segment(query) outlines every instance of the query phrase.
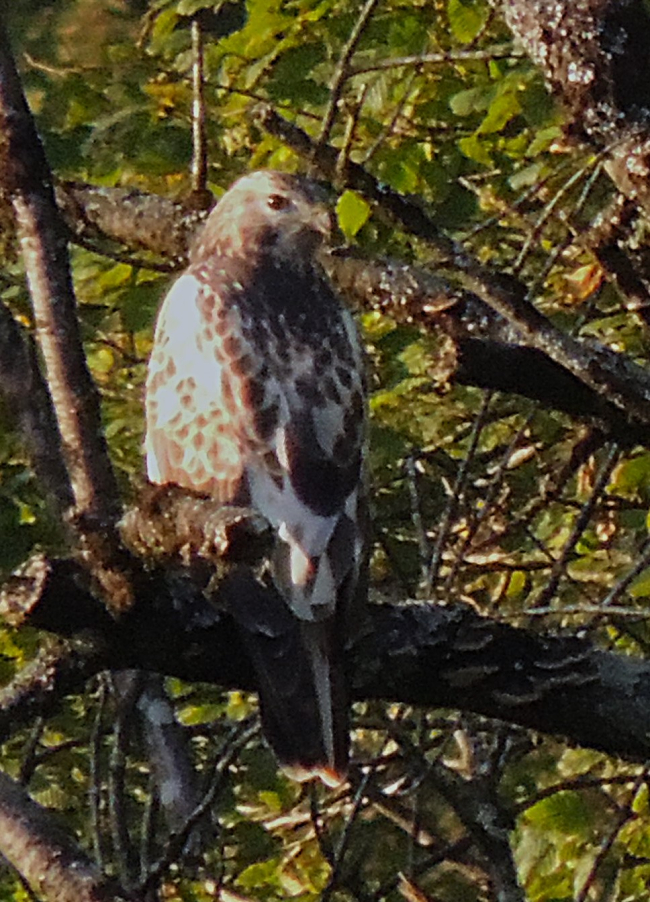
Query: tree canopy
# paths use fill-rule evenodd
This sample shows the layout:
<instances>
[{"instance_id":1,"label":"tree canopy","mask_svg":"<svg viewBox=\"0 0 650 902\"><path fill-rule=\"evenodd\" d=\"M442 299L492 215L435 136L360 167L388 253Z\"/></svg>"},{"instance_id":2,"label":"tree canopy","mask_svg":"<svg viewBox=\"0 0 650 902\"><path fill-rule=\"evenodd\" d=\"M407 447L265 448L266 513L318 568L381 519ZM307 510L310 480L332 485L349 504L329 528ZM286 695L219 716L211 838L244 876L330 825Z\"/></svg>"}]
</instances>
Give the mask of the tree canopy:
<instances>
[{"instance_id":1,"label":"tree canopy","mask_svg":"<svg viewBox=\"0 0 650 902\"><path fill-rule=\"evenodd\" d=\"M0 778L0 899L83 900L331 899L344 900L619 900L645 898L650 875L648 788L650 537L649 215L650 5L644 0L365 0L52 0L0 6L0 610L2 772ZM309 173L328 186L340 233L321 261L363 326L370 376L369 470L373 505L368 616L349 650L353 687L353 762L348 783L336 789L296 784L280 772L260 735L247 636L264 633L268 596L255 574L269 549L268 529L255 515L179 491L155 492L144 479L142 395L156 309L208 210L237 176L259 167ZM237 603L245 595L258 618L251 624Z\"/></svg>"}]
</instances>

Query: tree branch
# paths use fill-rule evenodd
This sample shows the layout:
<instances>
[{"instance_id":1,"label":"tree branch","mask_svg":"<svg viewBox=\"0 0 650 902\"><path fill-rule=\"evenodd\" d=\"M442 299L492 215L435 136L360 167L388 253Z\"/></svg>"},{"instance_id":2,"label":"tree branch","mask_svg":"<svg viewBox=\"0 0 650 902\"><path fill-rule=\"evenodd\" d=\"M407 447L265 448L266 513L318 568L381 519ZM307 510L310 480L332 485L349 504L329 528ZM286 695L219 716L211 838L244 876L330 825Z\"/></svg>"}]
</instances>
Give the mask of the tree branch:
<instances>
[{"instance_id":1,"label":"tree branch","mask_svg":"<svg viewBox=\"0 0 650 902\"><path fill-rule=\"evenodd\" d=\"M119 494L102 429L98 397L87 367L82 346L67 252L65 234L54 200L52 177L26 102L4 28L0 23L0 187L10 197L16 218L34 310L38 336L47 371L49 384L64 445L64 452L78 511L104 522L109 522L117 515Z\"/></svg>"},{"instance_id":2,"label":"tree branch","mask_svg":"<svg viewBox=\"0 0 650 902\"><path fill-rule=\"evenodd\" d=\"M400 701L430 707L451 707L471 711L566 738L580 744L635 760L647 759L650 703L650 663L597 649L582 639L541 635L484 618L465 605L369 605L367 619L349 654L354 698ZM283 654L290 653L291 631L296 626L279 597L240 565L223 577L211 602L191 578L176 569L152 572L147 590L140 595L132 611L116 624L84 586L84 572L71 562L38 559L0 597L0 614L58 634L85 636L83 642L74 644L75 665L68 659L50 661L44 686L34 679L31 684L42 703L83 684L93 672L109 667L114 670L137 667L186 679L240 688L255 689L255 677L243 638L256 629L255 641L268 642L281 665ZM32 717L39 700L8 686L0 706L0 733ZM69 620L71 594L76 620Z\"/></svg>"},{"instance_id":3,"label":"tree branch","mask_svg":"<svg viewBox=\"0 0 650 902\"><path fill-rule=\"evenodd\" d=\"M63 455L61 437L48 388L41 373L32 341L20 328L7 308L0 303L0 392L6 400L8 410L13 413L36 475L41 485L55 502L60 512L68 510L73 503L73 493Z\"/></svg>"},{"instance_id":4,"label":"tree branch","mask_svg":"<svg viewBox=\"0 0 650 902\"><path fill-rule=\"evenodd\" d=\"M133 598L128 562L121 548L115 524L120 508L120 496L103 429L98 393L89 372L82 344L67 250L67 236L55 202L51 172L24 96L3 24L0 19L0 188L10 198L15 214L34 311L37 333L47 373L48 382L63 444L63 453L74 495L76 520L76 536L81 553L103 591L105 602L115 614L130 606Z\"/></svg>"},{"instance_id":5,"label":"tree branch","mask_svg":"<svg viewBox=\"0 0 650 902\"><path fill-rule=\"evenodd\" d=\"M549 82L553 94L563 102L572 121L574 131L593 146L608 149L608 172L619 190L650 214L650 135L647 116L650 109L650 93L647 80L648 52L646 36L650 25L650 15L643 3L619 3L614 0L563 0L550 4L542 0L510 0L503 8L507 25Z\"/></svg>"},{"instance_id":6,"label":"tree branch","mask_svg":"<svg viewBox=\"0 0 650 902\"><path fill-rule=\"evenodd\" d=\"M81 850L73 839L63 829L52 813L38 805L19 784L0 772L0 854L17 869L42 902L117 902L128 899L137 902L136 897L127 893L114 882L103 877L97 867Z\"/></svg>"},{"instance_id":7,"label":"tree branch","mask_svg":"<svg viewBox=\"0 0 650 902\"><path fill-rule=\"evenodd\" d=\"M650 425L650 376L640 367L602 345L583 343L561 332L528 301L526 286L515 278L491 271L466 252L437 227L417 199L406 197L379 183L372 175L357 164L349 162L344 173L346 185L362 192L408 231L435 247L444 259L444 263L460 274L466 287L515 327L520 343L540 351L607 401L626 413L631 421L644 428ZM305 132L267 107L258 117L259 124L319 168L327 178L337 178L337 151L329 145L319 145Z\"/></svg>"},{"instance_id":8,"label":"tree branch","mask_svg":"<svg viewBox=\"0 0 650 902\"><path fill-rule=\"evenodd\" d=\"M576 375L538 349L521 346L518 331L475 294L450 285L446 280L419 267L388 259L370 260L346 250L323 256L322 262L332 280L349 300L365 309L381 310L401 322L415 324L427 330L441 330L451 337L457 349L456 370L448 375L463 384L517 393L572 415L596 419L619 444L650 444L650 425L632 420L627 412L590 386L588 377ZM203 219L202 215L168 199L125 189L64 184L56 192L71 233L93 240L111 239L124 242L132 248L142 248L176 261L172 268L180 268L184 263L191 238ZM626 393L638 396L642 391L635 382L640 370L636 368L624 375ZM622 369L626 365L624 356L605 350L614 368Z\"/></svg>"}]
</instances>

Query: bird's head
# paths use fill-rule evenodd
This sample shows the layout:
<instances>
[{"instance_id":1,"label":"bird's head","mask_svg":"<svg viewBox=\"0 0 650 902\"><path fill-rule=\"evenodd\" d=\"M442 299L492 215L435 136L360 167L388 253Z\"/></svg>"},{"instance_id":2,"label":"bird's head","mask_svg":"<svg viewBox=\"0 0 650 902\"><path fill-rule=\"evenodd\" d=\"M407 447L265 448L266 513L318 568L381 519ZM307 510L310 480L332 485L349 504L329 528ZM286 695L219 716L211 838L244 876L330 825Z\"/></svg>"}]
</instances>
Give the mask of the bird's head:
<instances>
[{"instance_id":1,"label":"bird's head","mask_svg":"<svg viewBox=\"0 0 650 902\"><path fill-rule=\"evenodd\" d=\"M333 224L331 213L325 203L325 193L316 182L306 178L270 170L261 170L242 177L223 195L210 215L192 253L192 261L209 258L213 254L232 256L270 254L280 260L291 260L294 264L311 260L315 251L331 234Z\"/></svg>"}]
</instances>

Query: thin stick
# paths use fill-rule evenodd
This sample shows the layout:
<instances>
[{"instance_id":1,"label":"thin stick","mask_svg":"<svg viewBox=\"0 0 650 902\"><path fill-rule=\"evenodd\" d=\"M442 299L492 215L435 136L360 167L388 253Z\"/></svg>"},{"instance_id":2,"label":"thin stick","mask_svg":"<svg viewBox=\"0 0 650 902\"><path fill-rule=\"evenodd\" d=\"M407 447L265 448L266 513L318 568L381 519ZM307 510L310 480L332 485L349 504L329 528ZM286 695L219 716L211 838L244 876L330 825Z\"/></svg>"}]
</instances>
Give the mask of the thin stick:
<instances>
[{"instance_id":1,"label":"thin stick","mask_svg":"<svg viewBox=\"0 0 650 902\"><path fill-rule=\"evenodd\" d=\"M204 58L203 33L198 18L193 18L191 25L192 49L193 56L192 73L192 89L193 93L192 108L192 133L193 149L191 175L192 192L198 196L202 195L206 192L207 174L207 145L205 127Z\"/></svg>"},{"instance_id":2,"label":"thin stick","mask_svg":"<svg viewBox=\"0 0 650 902\"><path fill-rule=\"evenodd\" d=\"M379 0L367 0L357 20L343 51L334 75L330 90L330 98L323 122L317 144L323 146L329 139L330 133L335 119L344 84L351 74L349 64L365 28Z\"/></svg>"}]
</instances>

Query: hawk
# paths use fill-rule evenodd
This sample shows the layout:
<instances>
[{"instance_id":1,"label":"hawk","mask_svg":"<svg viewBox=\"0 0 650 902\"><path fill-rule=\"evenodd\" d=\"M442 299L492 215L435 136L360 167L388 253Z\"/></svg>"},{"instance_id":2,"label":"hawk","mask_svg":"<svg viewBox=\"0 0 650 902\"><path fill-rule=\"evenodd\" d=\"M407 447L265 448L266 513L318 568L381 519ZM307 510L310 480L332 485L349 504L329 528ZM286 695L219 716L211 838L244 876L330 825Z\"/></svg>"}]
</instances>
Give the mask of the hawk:
<instances>
[{"instance_id":1,"label":"hawk","mask_svg":"<svg viewBox=\"0 0 650 902\"><path fill-rule=\"evenodd\" d=\"M342 781L346 771L349 739L347 694L343 655L349 609L361 593L365 553L363 455L366 403L362 346L352 316L341 303L317 261L317 251L330 232L331 214L322 204L317 184L307 179L274 171L259 171L240 178L219 200L192 250L189 265L170 290L159 312L146 385L146 454L150 481L175 484L207 494L224 503L251 506L269 521L277 537L272 578L294 632L289 660L283 660L281 676L272 653L252 655L258 674L264 731L281 764L298 780L318 776L330 785ZM258 617L273 617L270 609Z\"/></svg>"}]
</instances>

